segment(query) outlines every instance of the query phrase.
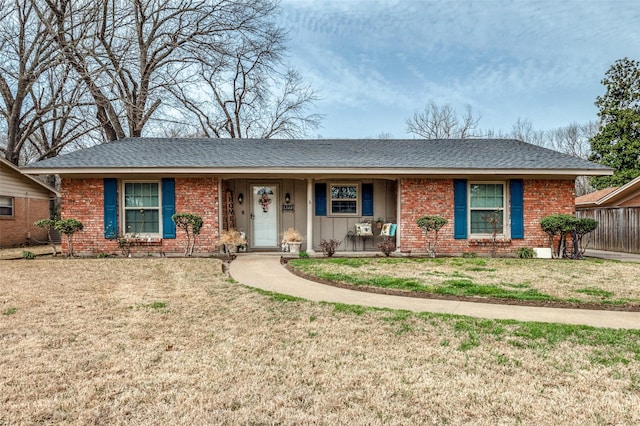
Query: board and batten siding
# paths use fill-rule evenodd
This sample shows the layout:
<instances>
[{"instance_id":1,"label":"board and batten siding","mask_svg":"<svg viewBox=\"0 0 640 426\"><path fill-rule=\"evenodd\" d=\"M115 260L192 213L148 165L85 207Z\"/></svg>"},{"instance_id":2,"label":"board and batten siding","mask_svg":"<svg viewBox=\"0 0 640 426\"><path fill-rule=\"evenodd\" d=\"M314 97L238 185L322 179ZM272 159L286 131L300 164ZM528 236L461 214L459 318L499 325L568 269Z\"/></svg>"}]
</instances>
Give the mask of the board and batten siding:
<instances>
[{"instance_id":1,"label":"board and batten siding","mask_svg":"<svg viewBox=\"0 0 640 426\"><path fill-rule=\"evenodd\" d=\"M319 245L322 239L328 240L333 239L340 241L341 245L338 247L338 251L350 251L354 249L353 241L347 237L349 232L355 233L355 224L361 222L365 219L374 221L378 218L382 218L386 222L397 222L396 213L396 181L381 179L361 180L359 183L373 183L373 216L353 216L349 217L329 216L319 216L314 214L313 220L314 232L314 239L313 243L315 251L321 251ZM377 244L380 240L376 237L369 237L364 240L366 250L373 250L378 251ZM355 241L357 251L363 250L363 240L359 239ZM374 224L374 233L376 236L379 232ZM335 182L342 182L338 178ZM327 180L327 182L333 182L333 180Z\"/></svg>"},{"instance_id":2,"label":"board and batten siding","mask_svg":"<svg viewBox=\"0 0 640 426\"><path fill-rule=\"evenodd\" d=\"M598 226L595 231L585 236L588 241L588 248L592 249L631 253L640 253L640 207L620 207L618 208L598 208L578 209L576 213L577 217L582 218L591 218L598 221Z\"/></svg>"}]
</instances>

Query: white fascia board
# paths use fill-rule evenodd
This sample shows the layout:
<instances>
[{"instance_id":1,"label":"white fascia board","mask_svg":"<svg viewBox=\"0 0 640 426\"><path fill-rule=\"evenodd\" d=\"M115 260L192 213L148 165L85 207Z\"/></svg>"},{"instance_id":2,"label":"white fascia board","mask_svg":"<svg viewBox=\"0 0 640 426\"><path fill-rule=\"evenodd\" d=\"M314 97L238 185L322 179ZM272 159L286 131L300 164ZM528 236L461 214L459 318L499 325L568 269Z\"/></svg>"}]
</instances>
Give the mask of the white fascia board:
<instances>
[{"instance_id":1,"label":"white fascia board","mask_svg":"<svg viewBox=\"0 0 640 426\"><path fill-rule=\"evenodd\" d=\"M24 169L22 173L35 175L46 174L75 175L114 175L127 174L198 175L208 174L213 175L301 175L309 176L324 175L351 175L355 176L364 175L425 176L463 176L467 175L480 176L484 175L491 176L498 175L511 176L515 175L524 176L564 176L568 177L583 176L604 176L613 174L611 170L593 169L470 169L466 168L456 169L394 168L277 168L194 168L182 167L176 168L170 167L164 168L42 168Z\"/></svg>"},{"instance_id":2,"label":"white fascia board","mask_svg":"<svg viewBox=\"0 0 640 426\"><path fill-rule=\"evenodd\" d=\"M597 206L598 205L606 204L609 200L615 200L619 195L623 194L628 191L633 191L636 186L640 189L640 175L626 184L616 189L600 199L596 201Z\"/></svg>"}]
</instances>

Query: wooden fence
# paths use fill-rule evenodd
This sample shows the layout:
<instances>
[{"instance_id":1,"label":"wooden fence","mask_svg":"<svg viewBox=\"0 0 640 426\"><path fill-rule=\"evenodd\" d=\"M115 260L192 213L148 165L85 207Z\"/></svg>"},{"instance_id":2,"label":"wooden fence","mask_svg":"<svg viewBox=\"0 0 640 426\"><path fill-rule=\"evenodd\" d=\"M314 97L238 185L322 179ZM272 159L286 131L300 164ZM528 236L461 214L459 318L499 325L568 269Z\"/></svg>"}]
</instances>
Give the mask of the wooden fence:
<instances>
[{"instance_id":1,"label":"wooden fence","mask_svg":"<svg viewBox=\"0 0 640 426\"><path fill-rule=\"evenodd\" d=\"M593 249L632 253L640 253L640 207L622 207L620 208L601 208L579 209L576 213L577 217L582 218L592 218L598 221L598 226L596 230L584 237L589 239L589 243L588 248Z\"/></svg>"}]
</instances>

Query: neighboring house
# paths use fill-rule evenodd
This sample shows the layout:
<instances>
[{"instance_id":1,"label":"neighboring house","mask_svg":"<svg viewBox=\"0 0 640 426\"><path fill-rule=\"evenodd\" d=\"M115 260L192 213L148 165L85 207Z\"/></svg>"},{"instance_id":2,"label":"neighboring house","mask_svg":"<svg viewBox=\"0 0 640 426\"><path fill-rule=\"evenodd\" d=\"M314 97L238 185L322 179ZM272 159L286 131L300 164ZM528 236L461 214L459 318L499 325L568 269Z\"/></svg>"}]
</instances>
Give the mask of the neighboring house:
<instances>
[{"instance_id":1,"label":"neighboring house","mask_svg":"<svg viewBox=\"0 0 640 426\"><path fill-rule=\"evenodd\" d=\"M399 252L424 253L427 239L415 221L424 215L440 215L449 221L439 233L439 252L449 254L469 252L486 253L490 251L491 229L482 218L495 211L501 217L497 235L500 253L511 254L521 247L547 247L547 237L540 228L539 219L553 213L574 213L574 178L583 175L611 175L613 170L600 165L516 140L485 139L449 140L270 140L139 138L107 143L29 165L23 171L32 174L60 174L62 182L62 218L75 218L83 222L85 229L74 236L74 250L80 253L117 252L115 236L134 234L142 238L143 252L180 253L183 249L183 238L170 219L176 211L199 214L205 221L196 246L196 252L217 252L219 236L223 230L233 228L246 233L249 251L280 250L281 232L292 226L305 236L302 249L310 252L317 250L322 239L335 239L342 242L339 250L377 250L378 237L364 239L354 238L355 224L380 218L397 224L395 237Z\"/></svg>"},{"instance_id":2,"label":"neighboring house","mask_svg":"<svg viewBox=\"0 0 640 426\"><path fill-rule=\"evenodd\" d=\"M602 250L617 251L632 253L640 253L640 176L620 187L612 187L579 197L575 200L578 217L586 217L596 219L599 224L597 229L590 236L590 248Z\"/></svg>"},{"instance_id":3,"label":"neighboring house","mask_svg":"<svg viewBox=\"0 0 640 426\"><path fill-rule=\"evenodd\" d=\"M40 241L47 242L47 231L33 225L35 220L50 218L50 201L60 195L55 189L30 176L23 174L16 166L0 157L0 248L12 247Z\"/></svg>"},{"instance_id":4,"label":"neighboring house","mask_svg":"<svg viewBox=\"0 0 640 426\"><path fill-rule=\"evenodd\" d=\"M620 187L610 187L581 196L576 198L576 208L579 209L600 207L604 208L613 207L640 207L640 175L626 184Z\"/></svg>"}]
</instances>

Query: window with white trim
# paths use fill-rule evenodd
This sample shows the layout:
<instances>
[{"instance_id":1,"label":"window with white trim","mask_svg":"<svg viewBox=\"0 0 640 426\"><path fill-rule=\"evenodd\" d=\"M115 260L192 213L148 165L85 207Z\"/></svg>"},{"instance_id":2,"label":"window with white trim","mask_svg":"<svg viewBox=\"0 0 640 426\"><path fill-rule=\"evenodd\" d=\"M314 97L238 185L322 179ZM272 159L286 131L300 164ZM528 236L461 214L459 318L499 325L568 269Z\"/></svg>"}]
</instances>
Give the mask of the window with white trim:
<instances>
[{"instance_id":1,"label":"window with white trim","mask_svg":"<svg viewBox=\"0 0 640 426\"><path fill-rule=\"evenodd\" d=\"M123 204L124 208L124 232L127 234L160 234L161 214L160 182L124 182L124 189L123 194L124 200Z\"/></svg>"},{"instance_id":2,"label":"window with white trim","mask_svg":"<svg viewBox=\"0 0 640 426\"><path fill-rule=\"evenodd\" d=\"M358 183L331 183L328 188L330 201L330 215L344 215L359 216L360 186Z\"/></svg>"},{"instance_id":3,"label":"window with white trim","mask_svg":"<svg viewBox=\"0 0 640 426\"><path fill-rule=\"evenodd\" d=\"M5 196L0 196L0 217L13 217L14 215L14 201L13 197Z\"/></svg>"},{"instance_id":4,"label":"window with white trim","mask_svg":"<svg viewBox=\"0 0 640 426\"><path fill-rule=\"evenodd\" d=\"M504 225L506 221L505 212L505 199L505 183L486 183L469 183L469 214L470 234L492 235L494 229L491 220L495 212L497 220L496 226L497 234L504 234Z\"/></svg>"}]
</instances>

